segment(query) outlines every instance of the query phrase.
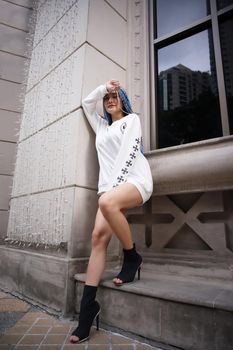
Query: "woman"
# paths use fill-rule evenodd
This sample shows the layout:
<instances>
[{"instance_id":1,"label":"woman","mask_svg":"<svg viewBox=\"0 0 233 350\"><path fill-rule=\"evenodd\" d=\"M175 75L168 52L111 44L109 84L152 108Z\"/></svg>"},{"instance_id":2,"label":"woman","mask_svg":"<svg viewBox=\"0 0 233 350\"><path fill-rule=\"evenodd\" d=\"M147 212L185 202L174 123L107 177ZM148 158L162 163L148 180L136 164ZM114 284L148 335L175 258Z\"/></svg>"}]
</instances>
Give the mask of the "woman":
<instances>
[{"instance_id":1,"label":"woman","mask_svg":"<svg viewBox=\"0 0 233 350\"><path fill-rule=\"evenodd\" d=\"M98 285L105 266L107 248L113 232L120 241L123 247L124 259L121 271L112 281L117 286L133 281L138 270L138 280L142 262L142 258L136 251L129 226L124 214L125 210L139 206L146 202L152 194L153 184L149 165L142 152L141 135L141 127L139 117L133 113L127 96L117 80L110 80L104 85L97 87L82 103L85 114L96 135L96 146L100 168L98 188L99 204L92 236L92 249L87 271L79 318L79 325L72 334L70 338L70 342L79 343L88 339L92 323L96 318L98 330L100 307L95 299ZM96 111L97 102L103 98L104 119Z\"/></svg>"}]
</instances>

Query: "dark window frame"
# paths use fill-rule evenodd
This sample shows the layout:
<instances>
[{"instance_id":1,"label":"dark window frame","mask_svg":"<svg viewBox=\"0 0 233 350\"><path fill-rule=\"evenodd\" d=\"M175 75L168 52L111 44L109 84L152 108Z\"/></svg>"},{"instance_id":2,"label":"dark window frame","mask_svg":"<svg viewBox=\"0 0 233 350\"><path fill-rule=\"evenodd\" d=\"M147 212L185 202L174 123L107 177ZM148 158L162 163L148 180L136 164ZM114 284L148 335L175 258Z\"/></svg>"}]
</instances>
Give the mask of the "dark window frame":
<instances>
[{"instance_id":1,"label":"dark window frame","mask_svg":"<svg viewBox=\"0 0 233 350\"><path fill-rule=\"evenodd\" d=\"M160 49L196 34L204 30L212 29L214 54L216 67L217 83L219 94L219 101L223 136L230 136L230 129L227 102L226 89L224 79L224 74L221 50L220 36L219 31L219 23L225 20L233 17L233 4L217 11L217 0L210 0L210 14L204 17L178 29L155 39L157 33L154 33L154 21L156 17L156 0L150 0L149 3L150 25L150 62L151 90L150 102L151 101L150 109L151 111L151 128L150 132L151 142L151 150L158 149L158 103L159 99L158 94L158 58L157 51Z\"/></svg>"}]
</instances>

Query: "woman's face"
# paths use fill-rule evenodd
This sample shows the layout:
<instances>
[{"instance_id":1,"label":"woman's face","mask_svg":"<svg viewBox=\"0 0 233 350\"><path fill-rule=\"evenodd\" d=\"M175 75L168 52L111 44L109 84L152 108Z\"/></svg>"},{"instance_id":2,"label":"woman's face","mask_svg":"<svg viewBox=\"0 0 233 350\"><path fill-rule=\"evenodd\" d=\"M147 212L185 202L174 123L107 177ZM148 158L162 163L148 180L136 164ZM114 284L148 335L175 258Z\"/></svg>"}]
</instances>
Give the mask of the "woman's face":
<instances>
[{"instance_id":1,"label":"woman's face","mask_svg":"<svg viewBox=\"0 0 233 350\"><path fill-rule=\"evenodd\" d=\"M122 102L119 96L116 92L112 92L105 95L103 99L104 102L104 106L107 112L111 114L117 113L121 112L122 106Z\"/></svg>"}]
</instances>

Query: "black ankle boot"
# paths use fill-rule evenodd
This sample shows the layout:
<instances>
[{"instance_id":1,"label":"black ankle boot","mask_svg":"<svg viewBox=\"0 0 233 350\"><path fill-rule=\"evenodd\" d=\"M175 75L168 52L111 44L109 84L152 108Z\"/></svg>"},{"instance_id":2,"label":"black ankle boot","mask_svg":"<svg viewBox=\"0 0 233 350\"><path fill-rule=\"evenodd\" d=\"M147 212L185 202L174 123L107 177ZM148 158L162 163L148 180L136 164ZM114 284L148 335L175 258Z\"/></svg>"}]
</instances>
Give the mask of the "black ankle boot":
<instances>
[{"instance_id":1,"label":"black ankle boot","mask_svg":"<svg viewBox=\"0 0 233 350\"><path fill-rule=\"evenodd\" d=\"M79 338L79 339L80 340L76 341L71 340L71 342L76 343L80 343L88 339L89 337L91 327L93 323L94 319L96 319L97 325L97 331L99 328L99 318L100 308L99 303L95 300L97 289L97 287L93 286L85 285L80 308L79 323L78 327L73 331L72 335L73 335Z\"/></svg>"},{"instance_id":2,"label":"black ankle boot","mask_svg":"<svg viewBox=\"0 0 233 350\"><path fill-rule=\"evenodd\" d=\"M116 277L122 281L122 283L113 282L116 286L120 286L124 283L128 283L133 282L134 279L137 271L138 271L138 280L140 280L140 271L142 263L142 256L137 253L135 247L135 243L133 247L133 248L128 250L124 249L123 250L124 257L123 264L121 271Z\"/></svg>"}]
</instances>

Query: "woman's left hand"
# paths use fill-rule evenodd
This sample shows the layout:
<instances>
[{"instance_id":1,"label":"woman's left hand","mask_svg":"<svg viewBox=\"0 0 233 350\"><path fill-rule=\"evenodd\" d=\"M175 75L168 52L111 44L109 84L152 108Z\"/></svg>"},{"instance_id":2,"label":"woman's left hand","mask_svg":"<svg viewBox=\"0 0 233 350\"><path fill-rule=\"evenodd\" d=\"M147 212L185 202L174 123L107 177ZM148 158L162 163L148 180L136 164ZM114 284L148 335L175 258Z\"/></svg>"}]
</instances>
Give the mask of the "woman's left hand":
<instances>
[{"instance_id":1,"label":"woman's left hand","mask_svg":"<svg viewBox=\"0 0 233 350\"><path fill-rule=\"evenodd\" d=\"M106 84L106 88L108 92L114 92L119 90L120 86L120 84L118 80L109 80L111 81L107 81Z\"/></svg>"}]
</instances>

